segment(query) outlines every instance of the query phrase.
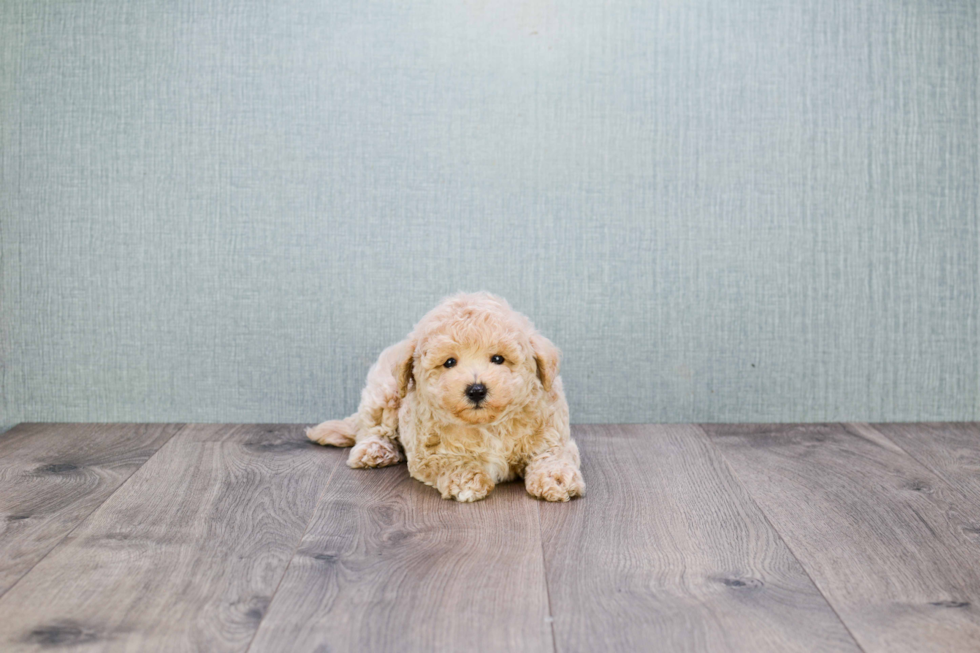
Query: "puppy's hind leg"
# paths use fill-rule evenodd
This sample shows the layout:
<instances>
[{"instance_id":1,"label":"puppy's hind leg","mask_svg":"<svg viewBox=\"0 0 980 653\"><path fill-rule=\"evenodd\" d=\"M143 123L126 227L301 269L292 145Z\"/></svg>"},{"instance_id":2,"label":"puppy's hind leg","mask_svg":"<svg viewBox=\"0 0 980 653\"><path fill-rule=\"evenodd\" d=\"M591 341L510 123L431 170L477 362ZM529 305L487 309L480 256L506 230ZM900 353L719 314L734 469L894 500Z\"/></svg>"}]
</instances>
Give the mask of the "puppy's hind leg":
<instances>
[{"instance_id":1,"label":"puppy's hind leg","mask_svg":"<svg viewBox=\"0 0 980 653\"><path fill-rule=\"evenodd\" d=\"M397 410L392 406L380 406L369 412L367 422L371 425L358 434L357 441L348 458L347 465L352 468L373 468L391 466L403 461L404 457L397 441Z\"/></svg>"},{"instance_id":2,"label":"puppy's hind leg","mask_svg":"<svg viewBox=\"0 0 980 653\"><path fill-rule=\"evenodd\" d=\"M400 463L404 459L398 444L387 438L375 436L370 436L358 442L351 451L347 462L348 466L355 469L362 468L374 468L390 466Z\"/></svg>"},{"instance_id":3,"label":"puppy's hind leg","mask_svg":"<svg viewBox=\"0 0 980 653\"><path fill-rule=\"evenodd\" d=\"M309 439L319 444L340 447L354 446L357 428L357 413L342 420L334 420L326 421L316 426L307 428L305 432Z\"/></svg>"},{"instance_id":4,"label":"puppy's hind leg","mask_svg":"<svg viewBox=\"0 0 980 653\"><path fill-rule=\"evenodd\" d=\"M396 464L403 460L401 449L397 441L398 411L410 378L414 343L406 340L386 348L369 371L357 413L341 421L326 422L308 431L307 436L315 441L336 446L354 446L348 458L348 465L353 468L380 467Z\"/></svg>"},{"instance_id":5,"label":"puppy's hind leg","mask_svg":"<svg viewBox=\"0 0 980 653\"><path fill-rule=\"evenodd\" d=\"M348 458L348 466L355 468L367 468L384 467L402 462L403 456L397 443L391 438L385 436L389 430L382 423L362 431L361 437L358 437L358 413L343 420L331 420L306 429L307 437L318 444L339 447L353 447Z\"/></svg>"}]
</instances>

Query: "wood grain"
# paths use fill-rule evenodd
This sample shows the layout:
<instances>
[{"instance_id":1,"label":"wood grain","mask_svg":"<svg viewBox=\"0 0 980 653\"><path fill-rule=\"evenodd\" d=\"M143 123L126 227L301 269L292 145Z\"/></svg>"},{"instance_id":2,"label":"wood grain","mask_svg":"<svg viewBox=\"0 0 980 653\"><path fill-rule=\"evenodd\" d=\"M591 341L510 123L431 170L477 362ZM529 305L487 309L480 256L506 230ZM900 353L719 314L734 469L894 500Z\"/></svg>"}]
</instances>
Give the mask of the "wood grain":
<instances>
[{"instance_id":1,"label":"wood grain","mask_svg":"<svg viewBox=\"0 0 980 653\"><path fill-rule=\"evenodd\" d=\"M0 437L0 578L14 579L0 601L0 649L276 651L391 650L615 651L620 650L855 650L858 642L866 651L974 651L980 638L980 428L976 424L623 426L575 427L589 487L587 498L559 505L533 501L519 483L500 486L487 501L468 506L441 500L436 492L409 478L404 467L351 471L342 464L348 452L314 446L294 426L64 425L21 425Z\"/></svg>"},{"instance_id":2,"label":"wood grain","mask_svg":"<svg viewBox=\"0 0 980 653\"><path fill-rule=\"evenodd\" d=\"M880 434L863 426L834 425L709 425L705 427L738 476L866 651L976 651L980 636L980 547L968 528L977 521L977 506Z\"/></svg>"},{"instance_id":3,"label":"wood grain","mask_svg":"<svg viewBox=\"0 0 980 653\"><path fill-rule=\"evenodd\" d=\"M250 649L251 653L273 651L553 651L536 503L518 482L497 487L484 502L465 504L442 500L436 491L410 478L404 465L380 470L339 470L334 477Z\"/></svg>"},{"instance_id":4,"label":"wood grain","mask_svg":"<svg viewBox=\"0 0 980 653\"><path fill-rule=\"evenodd\" d=\"M539 504L557 651L715 650L778 651L858 650L851 636L698 428L684 425L668 426L578 426L573 433L581 448L588 491L586 499L567 505Z\"/></svg>"},{"instance_id":5,"label":"wood grain","mask_svg":"<svg viewBox=\"0 0 980 653\"><path fill-rule=\"evenodd\" d=\"M980 506L980 423L892 423L854 426L876 429L915 459L969 498L971 506ZM969 529L971 534L978 536L977 542L980 546L980 521Z\"/></svg>"},{"instance_id":6,"label":"wood grain","mask_svg":"<svg viewBox=\"0 0 980 653\"><path fill-rule=\"evenodd\" d=\"M0 600L0 649L8 652L68 645L82 650L241 651L246 649L301 538L329 476L342 459L342 452L327 450L309 443L297 426L188 426L173 438L122 487Z\"/></svg>"},{"instance_id":7,"label":"wood grain","mask_svg":"<svg viewBox=\"0 0 980 653\"><path fill-rule=\"evenodd\" d=\"M73 529L114 492L120 485L182 427L175 424L146 425L132 424L21 424L0 436L0 597L7 591Z\"/></svg>"}]
</instances>

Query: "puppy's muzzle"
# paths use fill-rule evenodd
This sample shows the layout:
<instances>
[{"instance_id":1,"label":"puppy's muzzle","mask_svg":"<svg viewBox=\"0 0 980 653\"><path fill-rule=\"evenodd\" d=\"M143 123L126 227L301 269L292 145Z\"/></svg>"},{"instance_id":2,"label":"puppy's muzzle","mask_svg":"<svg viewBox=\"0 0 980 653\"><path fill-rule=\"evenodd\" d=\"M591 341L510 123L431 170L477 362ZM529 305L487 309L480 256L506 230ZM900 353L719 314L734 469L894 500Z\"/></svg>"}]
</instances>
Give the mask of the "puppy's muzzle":
<instances>
[{"instance_id":1,"label":"puppy's muzzle","mask_svg":"<svg viewBox=\"0 0 980 653\"><path fill-rule=\"evenodd\" d=\"M465 391L465 394L470 401L477 406L484 400L488 393L487 387L481 383L475 383L468 386Z\"/></svg>"}]
</instances>

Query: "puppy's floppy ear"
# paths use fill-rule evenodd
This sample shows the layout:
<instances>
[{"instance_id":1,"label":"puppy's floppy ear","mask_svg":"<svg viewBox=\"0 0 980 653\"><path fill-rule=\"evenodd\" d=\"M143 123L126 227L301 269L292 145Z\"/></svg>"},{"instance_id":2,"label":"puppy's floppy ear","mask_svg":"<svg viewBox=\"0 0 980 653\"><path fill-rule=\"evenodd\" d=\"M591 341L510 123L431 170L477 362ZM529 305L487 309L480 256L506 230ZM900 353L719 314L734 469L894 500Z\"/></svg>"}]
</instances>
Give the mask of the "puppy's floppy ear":
<instances>
[{"instance_id":1,"label":"puppy's floppy ear","mask_svg":"<svg viewBox=\"0 0 980 653\"><path fill-rule=\"evenodd\" d=\"M413 337L400 342L398 346L396 362L393 371L394 376L398 384L398 397L403 398L407 392L410 382L414 380L413 371L414 355L417 343Z\"/></svg>"},{"instance_id":2,"label":"puppy's floppy ear","mask_svg":"<svg viewBox=\"0 0 980 653\"><path fill-rule=\"evenodd\" d=\"M559 372L561 354L557 347L547 338L535 332L530 339L537 368L537 375L546 391L550 392L553 383Z\"/></svg>"}]
</instances>

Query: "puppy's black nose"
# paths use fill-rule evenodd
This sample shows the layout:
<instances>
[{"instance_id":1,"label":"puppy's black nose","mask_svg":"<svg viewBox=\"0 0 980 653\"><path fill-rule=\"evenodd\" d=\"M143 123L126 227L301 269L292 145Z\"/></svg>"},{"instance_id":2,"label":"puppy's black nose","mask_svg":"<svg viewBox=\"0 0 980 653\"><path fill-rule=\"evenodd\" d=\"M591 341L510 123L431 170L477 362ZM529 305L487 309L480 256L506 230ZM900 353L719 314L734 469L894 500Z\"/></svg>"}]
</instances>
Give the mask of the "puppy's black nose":
<instances>
[{"instance_id":1,"label":"puppy's black nose","mask_svg":"<svg viewBox=\"0 0 980 653\"><path fill-rule=\"evenodd\" d=\"M468 386L465 391L466 396L473 402L478 404L487 396L487 389L485 385L481 383L476 383Z\"/></svg>"}]
</instances>

